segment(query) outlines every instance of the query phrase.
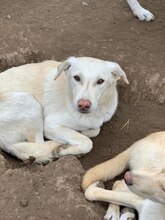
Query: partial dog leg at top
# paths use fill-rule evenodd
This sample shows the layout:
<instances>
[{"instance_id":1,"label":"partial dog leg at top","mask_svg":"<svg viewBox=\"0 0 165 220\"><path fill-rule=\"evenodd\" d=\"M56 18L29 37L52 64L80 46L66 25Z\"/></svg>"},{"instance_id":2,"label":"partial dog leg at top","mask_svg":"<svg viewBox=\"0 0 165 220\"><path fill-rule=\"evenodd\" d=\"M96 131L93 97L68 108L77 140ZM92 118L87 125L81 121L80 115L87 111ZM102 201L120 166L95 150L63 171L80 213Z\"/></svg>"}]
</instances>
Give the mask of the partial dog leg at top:
<instances>
[{"instance_id":1,"label":"partial dog leg at top","mask_svg":"<svg viewBox=\"0 0 165 220\"><path fill-rule=\"evenodd\" d=\"M43 118L42 109L39 103L29 93L15 92L6 93L0 94L0 148L5 151L17 157L22 160L27 160L31 156L35 157L37 162L43 162L51 160L54 156L54 152L58 148L60 144L56 142L44 142L43 133Z\"/></svg>"},{"instance_id":2,"label":"partial dog leg at top","mask_svg":"<svg viewBox=\"0 0 165 220\"><path fill-rule=\"evenodd\" d=\"M149 11L142 7L137 0L127 0L127 2L129 5L134 15L138 17L139 20L144 21L150 21L154 20L154 15Z\"/></svg>"}]
</instances>

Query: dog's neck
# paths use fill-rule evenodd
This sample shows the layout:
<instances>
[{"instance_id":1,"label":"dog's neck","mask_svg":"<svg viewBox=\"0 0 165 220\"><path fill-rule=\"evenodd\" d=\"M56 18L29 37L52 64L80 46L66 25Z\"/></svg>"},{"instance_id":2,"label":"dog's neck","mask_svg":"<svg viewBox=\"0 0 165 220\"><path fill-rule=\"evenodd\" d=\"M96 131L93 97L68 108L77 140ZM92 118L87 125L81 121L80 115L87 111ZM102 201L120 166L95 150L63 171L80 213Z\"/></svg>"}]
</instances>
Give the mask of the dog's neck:
<instances>
[{"instance_id":1,"label":"dog's neck","mask_svg":"<svg viewBox=\"0 0 165 220\"><path fill-rule=\"evenodd\" d=\"M164 205L160 203L152 202L151 200L145 199L142 203L142 204L139 211L139 220L165 220L165 205Z\"/></svg>"}]
</instances>

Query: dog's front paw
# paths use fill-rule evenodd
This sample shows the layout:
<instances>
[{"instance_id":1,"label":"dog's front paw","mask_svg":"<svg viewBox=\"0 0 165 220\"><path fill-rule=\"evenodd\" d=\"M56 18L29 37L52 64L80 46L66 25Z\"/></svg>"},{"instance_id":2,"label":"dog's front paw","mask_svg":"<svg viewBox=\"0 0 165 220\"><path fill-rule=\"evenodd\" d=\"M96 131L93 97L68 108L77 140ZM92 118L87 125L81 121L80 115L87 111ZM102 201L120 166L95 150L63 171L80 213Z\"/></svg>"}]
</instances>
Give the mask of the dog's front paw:
<instances>
[{"instance_id":1,"label":"dog's front paw","mask_svg":"<svg viewBox=\"0 0 165 220\"><path fill-rule=\"evenodd\" d=\"M129 208L123 208L121 212L120 220L136 220L136 216L134 210Z\"/></svg>"},{"instance_id":2,"label":"dog's front paw","mask_svg":"<svg viewBox=\"0 0 165 220\"><path fill-rule=\"evenodd\" d=\"M136 17L139 17L137 18L141 21L150 21L154 20L154 16L150 11L145 9L141 7L141 8L134 10L133 12Z\"/></svg>"},{"instance_id":3,"label":"dog's front paw","mask_svg":"<svg viewBox=\"0 0 165 220\"><path fill-rule=\"evenodd\" d=\"M55 160L61 157L62 156L61 153L63 150L67 148L67 145L62 144L60 145L52 152L53 156L53 160Z\"/></svg>"},{"instance_id":4,"label":"dog's front paw","mask_svg":"<svg viewBox=\"0 0 165 220\"><path fill-rule=\"evenodd\" d=\"M119 220L120 216L120 209L119 205L118 205L111 203L110 203L108 208L106 212L106 215L104 216L104 220Z\"/></svg>"},{"instance_id":5,"label":"dog's front paw","mask_svg":"<svg viewBox=\"0 0 165 220\"><path fill-rule=\"evenodd\" d=\"M116 212L116 210L110 209L108 209L105 216L104 215L104 220L119 220L119 212Z\"/></svg>"},{"instance_id":6,"label":"dog's front paw","mask_svg":"<svg viewBox=\"0 0 165 220\"><path fill-rule=\"evenodd\" d=\"M96 182L90 185L85 191L85 196L87 200L91 201L95 201L97 197L98 187L99 189L102 185L103 188L104 184L100 184L99 180L98 182Z\"/></svg>"}]
</instances>

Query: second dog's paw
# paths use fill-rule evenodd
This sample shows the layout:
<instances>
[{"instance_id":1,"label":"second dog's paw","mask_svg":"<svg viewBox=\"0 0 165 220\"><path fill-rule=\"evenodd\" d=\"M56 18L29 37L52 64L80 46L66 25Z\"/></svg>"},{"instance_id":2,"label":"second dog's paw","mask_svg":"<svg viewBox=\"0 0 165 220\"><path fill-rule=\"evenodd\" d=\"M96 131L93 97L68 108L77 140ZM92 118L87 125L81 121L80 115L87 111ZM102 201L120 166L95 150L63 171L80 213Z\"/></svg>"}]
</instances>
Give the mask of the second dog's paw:
<instances>
[{"instance_id":1,"label":"second dog's paw","mask_svg":"<svg viewBox=\"0 0 165 220\"><path fill-rule=\"evenodd\" d=\"M108 208L106 212L106 215L104 216L104 220L119 220L120 216L120 207L118 205L112 204L110 203Z\"/></svg>"},{"instance_id":2,"label":"second dog's paw","mask_svg":"<svg viewBox=\"0 0 165 220\"><path fill-rule=\"evenodd\" d=\"M108 209L104 217L104 220L119 220L119 211L112 208L108 208Z\"/></svg>"},{"instance_id":3,"label":"second dog's paw","mask_svg":"<svg viewBox=\"0 0 165 220\"><path fill-rule=\"evenodd\" d=\"M130 212L127 212L125 213L120 216L120 220L136 220L136 218L135 214Z\"/></svg>"},{"instance_id":4,"label":"second dog's paw","mask_svg":"<svg viewBox=\"0 0 165 220\"><path fill-rule=\"evenodd\" d=\"M85 191L85 196L87 200L91 201L95 201L95 200L97 196L98 188L100 188L99 185L100 187L100 182L98 182L100 181L96 182L90 185Z\"/></svg>"},{"instance_id":5,"label":"second dog's paw","mask_svg":"<svg viewBox=\"0 0 165 220\"><path fill-rule=\"evenodd\" d=\"M104 183L99 181L93 184L97 185L95 186L101 188L105 188Z\"/></svg>"},{"instance_id":6,"label":"second dog's paw","mask_svg":"<svg viewBox=\"0 0 165 220\"><path fill-rule=\"evenodd\" d=\"M133 11L134 15L141 21L150 21L154 20L154 16L150 11L145 9L141 7L140 9L137 9Z\"/></svg>"},{"instance_id":7,"label":"second dog's paw","mask_svg":"<svg viewBox=\"0 0 165 220\"><path fill-rule=\"evenodd\" d=\"M99 181L98 181L96 182L95 182L88 187L89 188L104 188L104 183Z\"/></svg>"},{"instance_id":8,"label":"second dog's paw","mask_svg":"<svg viewBox=\"0 0 165 220\"><path fill-rule=\"evenodd\" d=\"M119 215L115 212L111 211L113 212L107 212L105 216L104 215L104 220L119 220Z\"/></svg>"}]
</instances>

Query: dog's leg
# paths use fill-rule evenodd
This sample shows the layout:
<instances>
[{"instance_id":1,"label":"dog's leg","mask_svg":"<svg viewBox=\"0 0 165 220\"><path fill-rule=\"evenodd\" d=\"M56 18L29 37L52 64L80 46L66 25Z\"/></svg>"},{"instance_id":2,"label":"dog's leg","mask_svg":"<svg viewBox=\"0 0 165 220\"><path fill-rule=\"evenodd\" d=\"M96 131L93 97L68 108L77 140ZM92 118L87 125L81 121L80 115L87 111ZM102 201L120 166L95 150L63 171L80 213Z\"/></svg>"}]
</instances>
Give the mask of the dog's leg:
<instances>
[{"instance_id":1,"label":"dog's leg","mask_svg":"<svg viewBox=\"0 0 165 220\"><path fill-rule=\"evenodd\" d=\"M91 129L83 131L81 133L86 136L90 138L96 137L100 132L100 128L96 129Z\"/></svg>"},{"instance_id":2,"label":"dog's leg","mask_svg":"<svg viewBox=\"0 0 165 220\"><path fill-rule=\"evenodd\" d=\"M40 164L40 163L44 163L45 164L54 159L55 158L57 149L61 146L61 144L57 142L53 141L45 141L47 142L39 143L35 143L23 142L10 146L10 149L12 149L12 153L16 156L23 161L27 161L30 157L33 157L35 161L36 162Z\"/></svg>"},{"instance_id":3,"label":"dog's leg","mask_svg":"<svg viewBox=\"0 0 165 220\"><path fill-rule=\"evenodd\" d=\"M120 206L116 204L110 203L106 212L106 215L104 216L104 220L119 220L120 216ZM119 187L118 181L116 181L113 185L112 190L114 191L118 191Z\"/></svg>"},{"instance_id":4,"label":"dog's leg","mask_svg":"<svg viewBox=\"0 0 165 220\"><path fill-rule=\"evenodd\" d=\"M97 187L97 182L88 187L85 191L85 196L88 200L93 201L103 201L119 205L125 206L139 210L143 201L144 200L140 197L129 191L130 192L120 192L108 190L100 188Z\"/></svg>"},{"instance_id":5,"label":"dog's leg","mask_svg":"<svg viewBox=\"0 0 165 220\"><path fill-rule=\"evenodd\" d=\"M135 211L134 209L125 207L125 208L122 209L121 212L120 220L136 220L136 216Z\"/></svg>"},{"instance_id":6,"label":"dog's leg","mask_svg":"<svg viewBox=\"0 0 165 220\"><path fill-rule=\"evenodd\" d=\"M65 147L60 147L57 151L57 157L68 155L78 155L85 154L91 151L93 144L91 140L87 137L78 132L74 131L74 130L67 127L61 126L56 126L54 122L53 124L53 119L50 119L49 123L46 121L44 129L45 137L51 140L58 141L66 145L63 146Z\"/></svg>"},{"instance_id":7,"label":"dog's leg","mask_svg":"<svg viewBox=\"0 0 165 220\"><path fill-rule=\"evenodd\" d=\"M144 21L150 21L154 20L154 15L149 11L142 7L137 0L127 0L127 2L129 5L134 15L138 17L139 20Z\"/></svg>"},{"instance_id":8,"label":"dog's leg","mask_svg":"<svg viewBox=\"0 0 165 220\"><path fill-rule=\"evenodd\" d=\"M115 204L110 203L106 212L106 215L104 216L104 220L119 220L120 212L120 206Z\"/></svg>"},{"instance_id":9,"label":"dog's leg","mask_svg":"<svg viewBox=\"0 0 165 220\"><path fill-rule=\"evenodd\" d=\"M107 211L105 216L104 217L105 220L120 220L118 219L123 220L121 219L126 220L127 220L127 218L131 218L130 219L130 220L134 220L135 218L135 213L134 209L130 208L123 208L121 213L121 217L120 214L120 207L119 205L110 203ZM123 180L119 181L116 181L113 186L112 190L114 191L121 192L128 192L130 191L127 186ZM126 218L124 217L128 217Z\"/></svg>"}]
</instances>

